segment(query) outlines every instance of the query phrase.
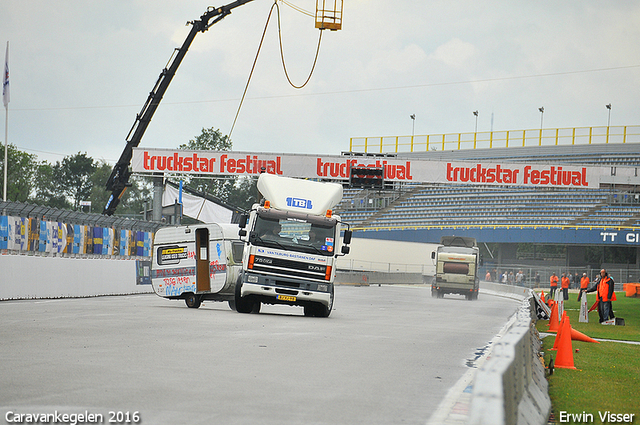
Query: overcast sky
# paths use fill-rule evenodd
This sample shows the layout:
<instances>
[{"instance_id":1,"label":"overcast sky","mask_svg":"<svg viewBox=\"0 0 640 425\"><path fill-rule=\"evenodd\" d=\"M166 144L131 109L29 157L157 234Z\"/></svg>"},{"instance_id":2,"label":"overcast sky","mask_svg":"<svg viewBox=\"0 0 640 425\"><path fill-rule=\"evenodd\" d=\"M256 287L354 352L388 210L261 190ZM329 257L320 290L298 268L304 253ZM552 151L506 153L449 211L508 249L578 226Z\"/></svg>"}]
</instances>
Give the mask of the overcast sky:
<instances>
[{"instance_id":1,"label":"overcast sky","mask_svg":"<svg viewBox=\"0 0 640 425\"><path fill-rule=\"evenodd\" d=\"M285 79L280 58L276 17L272 18L245 101L231 138L236 151L336 154L348 150L350 137L411 135L411 114L415 114L415 135L472 132L476 123L472 112L478 110L478 131L532 129L540 128L540 106L544 106L544 128L607 125L607 104L611 104L611 126L640 124L640 1L506 1L344 0L343 30L323 33L317 67L308 85L297 91ZM189 30L185 23L199 18L211 4L200 0L119 0L99 1L3 0L0 4L0 49L2 61L8 40L11 98L9 106L9 142L51 163L82 151L111 163L120 157L130 127L174 49L182 44ZM240 7L208 31L197 35L141 142L141 147L174 148L198 135L203 127L217 128L228 135L273 1L256 0ZM291 79L299 85L308 77L319 37L313 18L281 5L284 53ZM290 0L294 5L315 12L315 0ZM2 113L0 137L4 139L4 117Z\"/></svg>"}]
</instances>

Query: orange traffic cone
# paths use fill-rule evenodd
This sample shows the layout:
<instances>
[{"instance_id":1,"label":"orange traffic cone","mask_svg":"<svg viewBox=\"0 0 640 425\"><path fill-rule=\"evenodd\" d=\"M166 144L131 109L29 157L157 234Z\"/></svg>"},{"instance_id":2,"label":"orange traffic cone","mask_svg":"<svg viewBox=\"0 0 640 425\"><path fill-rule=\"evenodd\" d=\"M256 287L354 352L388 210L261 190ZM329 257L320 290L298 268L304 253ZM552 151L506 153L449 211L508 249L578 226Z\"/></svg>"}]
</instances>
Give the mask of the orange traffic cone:
<instances>
[{"instance_id":1,"label":"orange traffic cone","mask_svg":"<svg viewBox=\"0 0 640 425\"><path fill-rule=\"evenodd\" d=\"M600 342L572 328L571 329L571 339L574 340L587 342L598 343Z\"/></svg>"},{"instance_id":2,"label":"orange traffic cone","mask_svg":"<svg viewBox=\"0 0 640 425\"><path fill-rule=\"evenodd\" d=\"M561 368L576 369L574 365L572 344L571 341L571 329L569 317L565 315L563 322L562 328L558 335L559 338L555 363L555 368Z\"/></svg>"},{"instance_id":3,"label":"orange traffic cone","mask_svg":"<svg viewBox=\"0 0 640 425\"><path fill-rule=\"evenodd\" d=\"M548 326L549 326L549 332L557 332L560 328L559 324L558 309L558 304L552 301L551 312L551 313Z\"/></svg>"},{"instance_id":4,"label":"orange traffic cone","mask_svg":"<svg viewBox=\"0 0 640 425\"><path fill-rule=\"evenodd\" d=\"M546 304L545 296L544 295L544 291L541 291L540 296L541 301Z\"/></svg>"},{"instance_id":5,"label":"orange traffic cone","mask_svg":"<svg viewBox=\"0 0 640 425\"><path fill-rule=\"evenodd\" d=\"M562 333L564 329L563 325L566 317L566 312L563 312L562 316L562 320L560 321L559 328L555 337L553 347L549 350L553 350L553 351L557 350L561 336Z\"/></svg>"}]
</instances>

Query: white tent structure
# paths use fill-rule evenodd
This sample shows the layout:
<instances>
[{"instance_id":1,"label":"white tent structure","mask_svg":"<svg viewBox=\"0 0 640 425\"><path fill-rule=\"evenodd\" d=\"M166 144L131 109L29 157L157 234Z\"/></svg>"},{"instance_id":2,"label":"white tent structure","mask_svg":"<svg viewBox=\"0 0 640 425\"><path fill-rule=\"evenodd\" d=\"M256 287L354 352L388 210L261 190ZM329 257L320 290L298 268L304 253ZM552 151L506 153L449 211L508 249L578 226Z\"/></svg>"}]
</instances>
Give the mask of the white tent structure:
<instances>
[{"instance_id":1,"label":"white tent structure","mask_svg":"<svg viewBox=\"0 0 640 425\"><path fill-rule=\"evenodd\" d=\"M205 223L231 223L232 221L234 210L228 207L199 196L188 193L183 189L182 195L183 215L199 220ZM162 203L163 208L174 206L180 198L179 189L172 184L166 183L164 189Z\"/></svg>"}]
</instances>

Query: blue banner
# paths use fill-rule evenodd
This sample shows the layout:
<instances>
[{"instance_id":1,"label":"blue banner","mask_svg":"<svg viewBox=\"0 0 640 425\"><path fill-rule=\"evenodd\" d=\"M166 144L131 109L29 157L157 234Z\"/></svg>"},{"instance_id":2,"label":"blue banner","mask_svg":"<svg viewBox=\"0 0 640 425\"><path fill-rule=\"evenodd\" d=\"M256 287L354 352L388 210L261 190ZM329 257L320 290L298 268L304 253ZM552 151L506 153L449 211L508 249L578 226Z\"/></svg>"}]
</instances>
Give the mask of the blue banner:
<instances>
[{"instance_id":1,"label":"blue banner","mask_svg":"<svg viewBox=\"0 0 640 425\"><path fill-rule=\"evenodd\" d=\"M73 228L74 228L73 239L73 254L77 254L81 253L82 239L82 230L80 225L74 225Z\"/></svg>"},{"instance_id":2,"label":"blue banner","mask_svg":"<svg viewBox=\"0 0 640 425\"><path fill-rule=\"evenodd\" d=\"M640 246L640 229L635 230L631 229L577 228L522 227L521 227L512 226L508 227L460 227L428 228L422 229L408 228L404 230L385 230L356 232L354 236L361 238L391 240L430 243L440 243L441 236L458 236L473 237L480 243L532 243L541 244L627 246Z\"/></svg>"},{"instance_id":3,"label":"blue banner","mask_svg":"<svg viewBox=\"0 0 640 425\"><path fill-rule=\"evenodd\" d=\"M0 216L0 249L8 249L9 229L9 223L8 216Z\"/></svg>"}]
</instances>

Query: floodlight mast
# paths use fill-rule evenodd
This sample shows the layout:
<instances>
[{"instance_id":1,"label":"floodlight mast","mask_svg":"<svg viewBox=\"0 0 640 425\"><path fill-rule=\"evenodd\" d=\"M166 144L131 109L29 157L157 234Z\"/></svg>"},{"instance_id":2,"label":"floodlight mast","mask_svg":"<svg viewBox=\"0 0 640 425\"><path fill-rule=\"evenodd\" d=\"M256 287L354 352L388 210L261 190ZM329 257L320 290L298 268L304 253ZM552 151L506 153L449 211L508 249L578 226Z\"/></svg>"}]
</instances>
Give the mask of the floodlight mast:
<instances>
[{"instance_id":1,"label":"floodlight mast","mask_svg":"<svg viewBox=\"0 0 640 425\"><path fill-rule=\"evenodd\" d=\"M131 185L129 179L131 172L129 168L132 156L132 149L138 146L149 124L169 85L191 44L198 32L204 32L231 13L232 9L245 4L254 0L238 0L217 8L210 7L198 20L188 22L192 27L181 47L176 48L166 67L162 71L158 79L136 119L127 137L127 143L106 184L106 190L112 192L102 214L112 216L126 188Z\"/></svg>"}]
</instances>

